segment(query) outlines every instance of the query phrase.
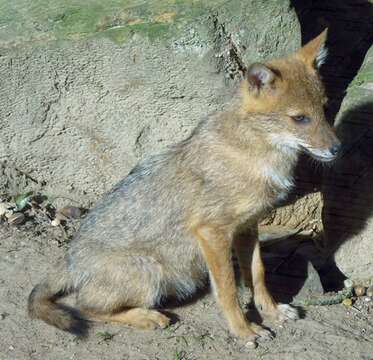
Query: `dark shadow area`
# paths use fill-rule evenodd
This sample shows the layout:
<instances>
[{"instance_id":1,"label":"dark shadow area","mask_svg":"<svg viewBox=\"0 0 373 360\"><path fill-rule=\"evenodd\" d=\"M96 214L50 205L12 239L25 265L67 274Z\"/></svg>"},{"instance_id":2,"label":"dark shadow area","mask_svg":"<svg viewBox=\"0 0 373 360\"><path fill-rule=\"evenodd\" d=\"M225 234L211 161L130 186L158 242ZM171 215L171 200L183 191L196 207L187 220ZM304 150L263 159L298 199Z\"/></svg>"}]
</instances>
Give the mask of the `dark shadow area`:
<instances>
[{"instance_id":1,"label":"dark shadow area","mask_svg":"<svg viewBox=\"0 0 373 360\"><path fill-rule=\"evenodd\" d=\"M266 268L266 275L268 287L277 301L283 303L289 303L294 300L302 300L312 295L320 296L325 292L333 291L337 289L343 288L343 282L346 278L341 272L333 261L330 261L316 245L317 240L309 237L302 237L296 236L288 239L268 248L264 248L262 252L264 261Z\"/></svg>"},{"instance_id":2,"label":"dark shadow area","mask_svg":"<svg viewBox=\"0 0 373 360\"><path fill-rule=\"evenodd\" d=\"M353 107L340 118L337 128L338 135L344 144L344 150L342 155L335 165L324 174L323 189L324 202L323 221L328 246L326 250L332 259L334 253L340 245L366 228L368 219L372 217L373 211L373 193L372 189L373 181L373 98L372 102Z\"/></svg>"},{"instance_id":3,"label":"dark shadow area","mask_svg":"<svg viewBox=\"0 0 373 360\"><path fill-rule=\"evenodd\" d=\"M296 235L280 241L275 244L267 246L262 246L262 255L266 270L266 279L267 285L271 293L278 302L285 303L289 303L296 299L307 297L309 291L317 295L321 295L324 290L317 270L324 265L324 259L322 255L315 245L315 242L309 237Z\"/></svg>"},{"instance_id":4,"label":"dark shadow area","mask_svg":"<svg viewBox=\"0 0 373 360\"><path fill-rule=\"evenodd\" d=\"M190 305L195 303L199 300L203 298L205 296L210 292L210 287L208 279L206 279L205 286L202 287L190 296L184 299L179 299L176 297L169 297L162 299L160 304L160 308L174 309L180 307Z\"/></svg>"},{"instance_id":5,"label":"dark shadow area","mask_svg":"<svg viewBox=\"0 0 373 360\"><path fill-rule=\"evenodd\" d=\"M329 292L333 291L340 290L344 287L344 282L347 278L340 270L337 266L333 258L325 259L325 264L321 268L317 269L319 274L322 285L325 292Z\"/></svg>"}]
</instances>

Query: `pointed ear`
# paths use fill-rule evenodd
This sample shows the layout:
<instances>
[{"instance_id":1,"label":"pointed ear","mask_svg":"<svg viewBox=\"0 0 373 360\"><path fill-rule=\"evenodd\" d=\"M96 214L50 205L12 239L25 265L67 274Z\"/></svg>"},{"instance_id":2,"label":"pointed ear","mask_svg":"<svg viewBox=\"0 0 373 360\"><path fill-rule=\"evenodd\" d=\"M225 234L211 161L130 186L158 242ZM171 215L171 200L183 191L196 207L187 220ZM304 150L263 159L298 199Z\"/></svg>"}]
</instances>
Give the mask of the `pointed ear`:
<instances>
[{"instance_id":1,"label":"pointed ear","mask_svg":"<svg viewBox=\"0 0 373 360\"><path fill-rule=\"evenodd\" d=\"M247 70L246 76L248 81L250 90L254 90L259 91L268 87L275 81L276 75L274 71L269 68L265 65L260 63L253 63Z\"/></svg>"},{"instance_id":2,"label":"pointed ear","mask_svg":"<svg viewBox=\"0 0 373 360\"><path fill-rule=\"evenodd\" d=\"M325 44L327 37L327 33L328 29L326 28L322 33L302 47L296 54L300 57L300 59L308 65L312 67L317 69L325 62L327 54L327 47L326 49Z\"/></svg>"}]
</instances>

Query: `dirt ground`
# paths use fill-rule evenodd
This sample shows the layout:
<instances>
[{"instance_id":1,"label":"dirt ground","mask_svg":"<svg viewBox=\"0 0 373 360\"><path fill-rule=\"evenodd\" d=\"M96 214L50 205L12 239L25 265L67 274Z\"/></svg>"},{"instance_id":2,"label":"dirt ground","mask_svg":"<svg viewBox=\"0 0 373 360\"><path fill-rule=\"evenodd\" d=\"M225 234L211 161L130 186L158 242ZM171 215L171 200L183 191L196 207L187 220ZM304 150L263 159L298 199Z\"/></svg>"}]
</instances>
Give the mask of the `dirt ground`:
<instances>
[{"instance_id":1,"label":"dirt ground","mask_svg":"<svg viewBox=\"0 0 373 360\"><path fill-rule=\"evenodd\" d=\"M179 319L167 329L150 332L140 331L117 325L98 323L93 325L87 340L79 340L71 335L55 329L39 321L31 321L26 314L26 305L28 294L46 272L65 251L62 234L58 228L41 228L25 225L18 229L5 224L0 224L0 360L43 359L53 360L80 359L120 360L131 359L187 360L196 359L308 359L312 360L349 359L373 360L373 304L360 300L348 308L343 305L315 306L304 309L304 317L296 322L287 323L282 325L263 322L275 332L275 338L271 341L260 343L256 349L246 349L244 343L232 337L227 330L226 324L211 294L207 293L186 305L167 308ZM247 304L250 298L247 290L240 288L242 300Z\"/></svg>"}]
</instances>

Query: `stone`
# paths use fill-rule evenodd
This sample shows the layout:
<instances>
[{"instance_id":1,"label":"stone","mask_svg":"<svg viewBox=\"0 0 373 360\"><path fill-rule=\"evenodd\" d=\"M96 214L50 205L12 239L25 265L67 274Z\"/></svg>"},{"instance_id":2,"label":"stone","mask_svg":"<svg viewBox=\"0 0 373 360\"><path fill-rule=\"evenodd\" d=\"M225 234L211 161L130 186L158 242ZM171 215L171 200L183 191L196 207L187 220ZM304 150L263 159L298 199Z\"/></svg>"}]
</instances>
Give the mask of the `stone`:
<instances>
[{"instance_id":1,"label":"stone","mask_svg":"<svg viewBox=\"0 0 373 360\"><path fill-rule=\"evenodd\" d=\"M336 120L337 132L343 144L344 150L342 155L333 168L326 172L323 191L324 199L324 223L328 249L334 256L336 264L347 277L363 281L373 279L373 194L372 190L373 176L373 58L373 46L367 53L363 64L357 75L349 87Z\"/></svg>"}]
</instances>

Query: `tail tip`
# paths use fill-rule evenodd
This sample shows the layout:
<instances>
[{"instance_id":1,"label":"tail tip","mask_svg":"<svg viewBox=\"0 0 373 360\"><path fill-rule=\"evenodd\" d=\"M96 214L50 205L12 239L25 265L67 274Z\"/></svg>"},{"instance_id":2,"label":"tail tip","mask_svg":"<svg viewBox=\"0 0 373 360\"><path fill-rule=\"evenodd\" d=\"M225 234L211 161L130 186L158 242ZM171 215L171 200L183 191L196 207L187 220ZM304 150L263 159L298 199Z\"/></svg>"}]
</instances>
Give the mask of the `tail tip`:
<instances>
[{"instance_id":1,"label":"tail tip","mask_svg":"<svg viewBox=\"0 0 373 360\"><path fill-rule=\"evenodd\" d=\"M70 333L80 339L84 339L87 338L89 330L89 324L87 320L80 319L76 319L74 318L71 322L69 326L66 328L62 330L64 330Z\"/></svg>"}]
</instances>

